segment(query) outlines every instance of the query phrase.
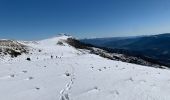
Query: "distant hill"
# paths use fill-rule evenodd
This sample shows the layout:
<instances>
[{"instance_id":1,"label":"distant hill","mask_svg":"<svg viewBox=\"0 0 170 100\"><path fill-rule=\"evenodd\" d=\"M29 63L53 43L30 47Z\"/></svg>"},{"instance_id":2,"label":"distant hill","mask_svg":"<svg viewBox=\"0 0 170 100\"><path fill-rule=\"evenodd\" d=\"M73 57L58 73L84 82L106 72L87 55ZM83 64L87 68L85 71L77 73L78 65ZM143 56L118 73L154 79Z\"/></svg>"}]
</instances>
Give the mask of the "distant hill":
<instances>
[{"instance_id":1,"label":"distant hill","mask_svg":"<svg viewBox=\"0 0 170 100\"><path fill-rule=\"evenodd\" d=\"M170 65L170 33L164 33L166 34L152 35L148 36L132 37L124 37L102 38L92 39L88 39L80 40L83 42L95 45L96 46L105 47L113 49L120 49L128 51L130 54L133 53L137 54L138 55L145 56L150 58L155 59L161 62L161 63L165 63L169 65Z\"/></svg>"}]
</instances>

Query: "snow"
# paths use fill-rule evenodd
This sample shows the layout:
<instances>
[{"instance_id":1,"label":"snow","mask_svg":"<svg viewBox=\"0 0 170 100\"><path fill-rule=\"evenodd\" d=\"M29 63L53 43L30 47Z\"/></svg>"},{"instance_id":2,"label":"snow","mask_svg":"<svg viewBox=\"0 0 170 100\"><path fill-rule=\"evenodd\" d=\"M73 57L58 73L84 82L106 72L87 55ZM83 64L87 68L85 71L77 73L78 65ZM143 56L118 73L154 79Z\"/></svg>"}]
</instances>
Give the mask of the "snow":
<instances>
[{"instance_id":1,"label":"snow","mask_svg":"<svg viewBox=\"0 0 170 100\"><path fill-rule=\"evenodd\" d=\"M127 63L119 61L110 60L93 54L88 53L88 51L78 50L73 47L69 46L64 40L70 37L66 36L60 36L62 37L57 37L40 41L32 42L19 42L30 47L30 54L23 54L16 58L11 58L7 57L0 61L0 94L1 100L170 100L170 70L166 69L162 69L132 64ZM57 45L58 40L64 43L64 45ZM26 60L27 57L31 58L31 62ZM43 50L40 53L39 50Z\"/></svg>"}]
</instances>

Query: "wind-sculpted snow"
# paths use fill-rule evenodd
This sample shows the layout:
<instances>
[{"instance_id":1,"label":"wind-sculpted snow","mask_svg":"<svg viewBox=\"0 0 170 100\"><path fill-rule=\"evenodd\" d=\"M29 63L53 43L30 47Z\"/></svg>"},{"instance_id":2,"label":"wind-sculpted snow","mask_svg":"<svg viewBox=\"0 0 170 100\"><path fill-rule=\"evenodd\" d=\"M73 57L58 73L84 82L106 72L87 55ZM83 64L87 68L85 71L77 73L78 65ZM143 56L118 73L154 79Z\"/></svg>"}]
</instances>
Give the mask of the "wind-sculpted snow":
<instances>
[{"instance_id":1,"label":"wind-sculpted snow","mask_svg":"<svg viewBox=\"0 0 170 100\"><path fill-rule=\"evenodd\" d=\"M69 45L64 41L69 37L63 36L65 37L58 37L51 39L44 40L35 42L19 42L31 48L28 54L23 54L15 58L12 58L0 61L0 99L3 100L170 100L170 70L166 69L162 69L149 67L127 63L119 61L110 60L99 56L94 54L90 54L88 50L79 50ZM28 57L31 60L27 60Z\"/></svg>"}]
</instances>

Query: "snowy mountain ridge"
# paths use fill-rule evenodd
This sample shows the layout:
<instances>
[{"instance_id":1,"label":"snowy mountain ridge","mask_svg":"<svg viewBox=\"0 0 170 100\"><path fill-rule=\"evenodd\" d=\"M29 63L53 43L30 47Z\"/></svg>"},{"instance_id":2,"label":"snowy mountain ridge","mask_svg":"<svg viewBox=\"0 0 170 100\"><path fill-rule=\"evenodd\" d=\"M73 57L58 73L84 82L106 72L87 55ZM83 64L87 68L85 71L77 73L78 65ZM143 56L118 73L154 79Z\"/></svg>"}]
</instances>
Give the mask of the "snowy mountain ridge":
<instances>
[{"instance_id":1,"label":"snowy mountain ridge","mask_svg":"<svg viewBox=\"0 0 170 100\"><path fill-rule=\"evenodd\" d=\"M88 49L82 49L85 48L90 48L83 45L79 45L79 43L71 44L75 42L69 37L71 36L62 36L48 39L38 41L24 41L10 42L6 40L7 44L16 43L23 47L28 52L24 52L16 51L22 53L14 58L10 57L10 53L0 57L0 96L2 100L169 100L170 98L169 91L170 93L170 80L169 76L170 74L170 70L166 69L155 68L133 64L128 63L120 61L112 60L102 57L101 53L93 53ZM97 48L91 49L95 51L101 52L101 50ZM10 48L10 50L15 50L14 48ZM4 51L2 51L2 56Z\"/></svg>"}]
</instances>

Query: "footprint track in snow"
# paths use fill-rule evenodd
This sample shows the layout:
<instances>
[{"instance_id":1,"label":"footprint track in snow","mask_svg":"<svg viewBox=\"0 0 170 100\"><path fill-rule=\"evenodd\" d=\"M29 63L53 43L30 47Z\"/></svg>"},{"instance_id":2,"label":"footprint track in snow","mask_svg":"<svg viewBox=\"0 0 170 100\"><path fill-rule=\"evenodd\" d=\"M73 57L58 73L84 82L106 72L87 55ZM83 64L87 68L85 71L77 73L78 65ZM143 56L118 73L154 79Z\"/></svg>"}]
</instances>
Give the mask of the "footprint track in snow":
<instances>
[{"instance_id":1,"label":"footprint track in snow","mask_svg":"<svg viewBox=\"0 0 170 100\"><path fill-rule=\"evenodd\" d=\"M72 77L70 82L66 84L65 88L60 91L60 96L61 94L60 99L61 100L70 100L69 93L69 89L70 91L74 82L73 81L74 77L73 79Z\"/></svg>"},{"instance_id":2,"label":"footprint track in snow","mask_svg":"<svg viewBox=\"0 0 170 100\"><path fill-rule=\"evenodd\" d=\"M58 100L70 100L70 96L68 95L70 95L69 91L70 91L74 82L75 77L74 74L74 68L72 66L72 74L70 74L71 77L70 82L68 82L65 86L65 88L60 91L60 99Z\"/></svg>"}]
</instances>

